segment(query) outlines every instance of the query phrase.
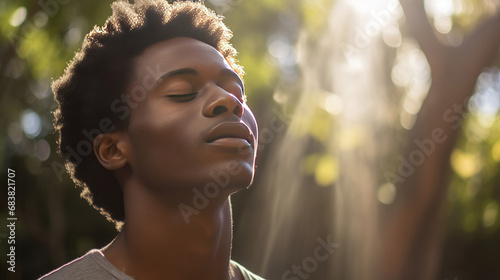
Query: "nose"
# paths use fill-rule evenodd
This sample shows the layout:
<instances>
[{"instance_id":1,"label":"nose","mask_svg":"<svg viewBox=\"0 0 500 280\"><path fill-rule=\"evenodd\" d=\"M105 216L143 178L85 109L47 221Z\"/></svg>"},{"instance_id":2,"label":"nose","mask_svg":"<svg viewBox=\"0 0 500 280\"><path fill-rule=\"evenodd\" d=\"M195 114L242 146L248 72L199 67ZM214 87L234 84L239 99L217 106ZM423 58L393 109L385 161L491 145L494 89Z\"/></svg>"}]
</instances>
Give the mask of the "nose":
<instances>
[{"instance_id":1,"label":"nose","mask_svg":"<svg viewBox=\"0 0 500 280\"><path fill-rule=\"evenodd\" d=\"M203 115L206 117L213 117L229 113L241 118L244 112L243 104L237 97L230 93L216 86L212 91L209 98L203 111Z\"/></svg>"}]
</instances>

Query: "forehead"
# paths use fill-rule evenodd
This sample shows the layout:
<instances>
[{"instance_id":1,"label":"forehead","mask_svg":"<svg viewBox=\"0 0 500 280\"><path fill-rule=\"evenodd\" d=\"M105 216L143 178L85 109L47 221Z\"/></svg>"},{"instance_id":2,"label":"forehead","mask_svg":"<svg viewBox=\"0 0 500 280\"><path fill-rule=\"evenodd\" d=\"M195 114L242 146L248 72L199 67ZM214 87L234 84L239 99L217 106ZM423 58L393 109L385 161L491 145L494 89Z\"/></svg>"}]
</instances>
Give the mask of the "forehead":
<instances>
[{"instance_id":1,"label":"forehead","mask_svg":"<svg viewBox=\"0 0 500 280\"><path fill-rule=\"evenodd\" d=\"M205 43L195 39L184 37L178 37L160 42L146 48L142 54L135 59L135 74L139 77L148 75L155 79L159 78L163 73L182 68L193 68L202 70L205 68L210 71L215 70L232 69L228 62L221 53L211 46Z\"/></svg>"}]
</instances>

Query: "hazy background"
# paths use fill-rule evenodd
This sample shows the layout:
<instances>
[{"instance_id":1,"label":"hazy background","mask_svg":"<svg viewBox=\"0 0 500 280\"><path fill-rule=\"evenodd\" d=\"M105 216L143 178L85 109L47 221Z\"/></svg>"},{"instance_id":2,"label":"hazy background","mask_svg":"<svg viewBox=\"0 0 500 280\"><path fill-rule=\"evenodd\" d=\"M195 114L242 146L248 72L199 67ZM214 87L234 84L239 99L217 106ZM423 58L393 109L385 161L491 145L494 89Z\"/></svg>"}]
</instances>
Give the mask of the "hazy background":
<instances>
[{"instance_id":1,"label":"hazy background","mask_svg":"<svg viewBox=\"0 0 500 280\"><path fill-rule=\"evenodd\" d=\"M256 180L252 188L233 196L234 228L233 258L257 273L272 279L295 279L284 275L294 265L309 265L306 279L370 279L352 272L358 270L371 271L374 252L387 245L378 234L378 215L370 209L383 210L395 201L397 189L385 176L396 164L406 141L405 134L412 126L430 85L429 67L422 51L405 29L405 14L394 1L368 0L335 1L331 0L214 0L205 2L226 17L226 23L234 32L233 42L246 73L245 81L249 104L258 119L261 136ZM34 279L94 248L105 246L116 235L115 228L79 197L79 192L66 174L57 174L52 164L64 162L57 156L51 112L55 107L50 87L51 79L60 75L81 44L83 37L95 25L102 25L111 12L109 0L42 0L38 1L2 0L0 4L0 128L1 179L5 187L1 192L0 229L0 279ZM459 138L451 155L449 176L445 212L442 251L437 262L437 279L500 279L500 214L500 70L497 56L480 75L465 116ZM460 45L464 37L480 22L498 9L499 1L475 0L426 0L427 17L445 45ZM5 260L7 252L6 168L16 169L16 273L8 273ZM325 261L310 260L319 241L330 238L340 245Z\"/></svg>"}]
</instances>

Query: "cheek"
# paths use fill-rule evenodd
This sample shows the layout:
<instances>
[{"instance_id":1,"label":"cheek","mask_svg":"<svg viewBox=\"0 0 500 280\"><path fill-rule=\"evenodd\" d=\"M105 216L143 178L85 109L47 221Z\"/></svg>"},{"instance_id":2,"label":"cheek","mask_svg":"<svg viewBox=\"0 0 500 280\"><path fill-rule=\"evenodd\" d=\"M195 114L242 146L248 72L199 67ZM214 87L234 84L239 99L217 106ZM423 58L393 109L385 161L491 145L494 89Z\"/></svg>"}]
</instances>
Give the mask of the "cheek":
<instances>
[{"instance_id":1,"label":"cheek","mask_svg":"<svg viewBox=\"0 0 500 280\"><path fill-rule=\"evenodd\" d=\"M168 165L173 165L187 160L184 155L192 149L196 145L195 141L197 137L193 137L193 127L186 125L189 123L193 123L192 116L173 110L169 110L156 106L149 106L144 109L134 110L132 113L129 125L129 132L135 156L139 160L138 165L144 164L153 165L153 164L174 167Z\"/></svg>"},{"instance_id":2,"label":"cheek","mask_svg":"<svg viewBox=\"0 0 500 280\"><path fill-rule=\"evenodd\" d=\"M132 170L138 178L148 186L162 191L165 185L179 187L189 186L199 182L199 173L204 164L198 153L193 153L193 150L197 150L201 144L197 140L196 133L196 129L186 123L193 123L173 114L168 116L153 114L146 118L144 114L144 119L131 122L129 132L133 157L131 162Z\"/></svg>"}]
</instances>

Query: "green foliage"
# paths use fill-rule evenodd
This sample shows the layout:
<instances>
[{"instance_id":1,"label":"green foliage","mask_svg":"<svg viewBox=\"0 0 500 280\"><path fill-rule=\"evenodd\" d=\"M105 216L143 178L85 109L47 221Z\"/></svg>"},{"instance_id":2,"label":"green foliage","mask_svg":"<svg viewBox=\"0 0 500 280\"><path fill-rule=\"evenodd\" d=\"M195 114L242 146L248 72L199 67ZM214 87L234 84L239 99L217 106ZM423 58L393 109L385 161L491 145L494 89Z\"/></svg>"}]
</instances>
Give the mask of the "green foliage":
<instances>
[{"instance_id":1,"label":"green foliage","mask_svg":"<svg viewBox=\"0 0 500 280\"><path fill-rule=\"evenodd\" d=\"M101 25L110 13L110 0L63 1L59 0L32 1L24 0L2 0L0 4L0 109L2 116L0 123L3 133L0 137L2 168L16 168L19 174L25 175L22 187L24 191L19 193L19 214L23 219L25 235L18 241L26 247L19 247L20 268L24 268L23 278L32 279L93 247L102 245L113 237L114 227L81 200L68 176L57 174L51 164L63 162L55 153L56 137L51 126L52 118L51 111L55 106L48 88L48 81L62 74L67 63L79 48L84 35L90 31L94 25ZM278 34L288 38L293 46L300 30L306 32L312 37L320 35L328 17L329 6L334 4L332 0L260 0L250 1L236 0L223 12L227 23L234 33L233 43L239 52L238 57L246 72L245 81L250 104L273 104L272 93L277 83L283 77L278 64L271 57L268 50L271 36ZM499 247L498 238L492 239L490 235L499 233L500 227L500 117L497 113L495 121L489 128L482 127L477 115L471 115L466 121L463 137L458 144L454 159L456 166L451 182L449 211L450 215L448 236L455 234L466 237L460 239L450 239L450 248L467 240L476 245L479 240L495 240L493 246ZM319 186L331 185L337 178L338 174L327 170L341 170L336 159L325 153L314 153L302 160L304 176L313 176ZM457 28L465 33L484 15L488 1L460 1L473 8L452 17ZM323 143L331 139L333 119L328 119L323 111L317 111L311 118L311 122L307 124L307 134L317 141ZM34 138L29 138L20 130L23 112L29 108L38 114L43 125L42 132ZM340 132L337 141L347 147L357 144L363 134L355 127L348 131ZM50 144L50 156L42 161L37 153L37 144L44 139ZM11 24L14 15L22 7L26 8L26 16L23 22L16 27ZM43 210L38 212L39 220L28 218L34 212L28 201ZM61 205L64 215L59 217L53 210L52 205ZM62 234L61 239L54 244L49 235L55 232ZM297 24L290 31L286 17ZM253 107L257 115L266 113L258 107ZM486 256L498 259L498 254ZM2 273L7 271L2 263ZM473 170L465 170L470 165ZM3 211L0 217L4 220Z\"/></svg>"}]
</instances>

